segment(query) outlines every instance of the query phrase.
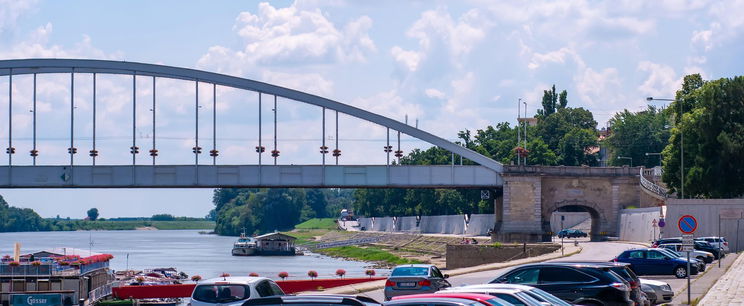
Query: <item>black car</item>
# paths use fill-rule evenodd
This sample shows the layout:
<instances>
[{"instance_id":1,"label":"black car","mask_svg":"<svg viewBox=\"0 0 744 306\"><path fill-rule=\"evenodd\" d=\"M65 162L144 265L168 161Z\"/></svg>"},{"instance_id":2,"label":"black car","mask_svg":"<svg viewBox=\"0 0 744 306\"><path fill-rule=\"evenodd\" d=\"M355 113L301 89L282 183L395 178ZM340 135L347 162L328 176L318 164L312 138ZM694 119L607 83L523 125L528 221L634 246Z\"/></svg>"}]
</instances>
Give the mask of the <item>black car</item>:
<instances>
[{"instance_id":1,"label":"black car","mask_svg":"<svg viewBox=\"0 0 744 306\"><path fill-rule=\"evenodd\" d=\"M600 265L605 266L609 268L615 273L623 278L630 285L631 291L630 296L633 301L638 305L644 305L648 299L645 295L641 289L641 285L640 278L635 274L631 268L629 263L617 262L595 262L590 261L586 262L565 262L563 263L581 264L585 264Z\"/></svg>"},{"instance_id":2,"label":"black car","mask_svg":"<svg viewBox=\"0 0 744 306\"><path fill-rule=\"evenodd\" d=\"M563 229L557 234L558 238L576 238L587 237L588 235L582 231L577 229Z\"/></svg>"},{"instance_id":3,"label":"black car","mask_svg":"<svg viewBox=\"0 0 744 306\"><path fill-rule=\"evenodd\" d=\"M720 249L716 247L705 241L694 241L694 249L712 253L714 255L715 259L719 259L725 255ZM673 238L666 238L660 239L654 242L653 247L657 247L661 244L676 243L682 243L682 238L677 237Z\"/></svg>"},{"instance_id":4,"label":"black car","mask_svg":"<svg viewBox=\"0 0 744 306\"><path fill-rule=\"evenodd\" d=\"M631 305L635 303L630 299L631 285L620 276L613 272L609 266L603 263L561 263L545 263L521 265L492 280L491 283L505 283L529 285L546 291L572 304L621 305Z\"/></svg>"}]
</instances>

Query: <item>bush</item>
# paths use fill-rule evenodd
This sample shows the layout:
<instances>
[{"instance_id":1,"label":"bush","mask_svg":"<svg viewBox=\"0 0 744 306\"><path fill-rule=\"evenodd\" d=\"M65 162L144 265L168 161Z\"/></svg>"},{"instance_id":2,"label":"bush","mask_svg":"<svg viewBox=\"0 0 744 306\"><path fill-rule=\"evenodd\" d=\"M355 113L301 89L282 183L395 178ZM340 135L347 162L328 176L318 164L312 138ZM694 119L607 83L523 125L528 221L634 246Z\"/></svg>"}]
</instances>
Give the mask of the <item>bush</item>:
<instances>
[{"instance_id":1,"label":"bush","mask_svg":"<svg viewBox=\"0 0 744 306\"><path fill-rule=\"evenodd\" d=\"M365 274L369 276L370 278L376 275L376 274L375 270L371 269L369 269L365 271Z\"/></svg>"},{"instance_id":2,"label":"bush","mask_svg":"<svg viewBox=\"0 0 744 306\"><path fill-rule=\"evenodd\" d=\"M197 282L201 280L203 278L199 275L193 275L191 278L192 281Z\"/></svg>"},{"instance_id":3,"label":"bush","mask_svg":"<svg viewBox=\"0 0 744 306\"><path fill-rule=\"evenodd\" d=\"M318 275L317 271L313 270L309 270L307 274L311 279L315 279Z\"/></svg>"},{"instance_id":4,"label":"bush","mask_svg":"<svg viewBox=\"0 0 744 306\"><path fill-rule=\"evenodd\" d=\"M347 272L343 269L339 269L335 271L336 275L342 278L343 278L343 277L346 273Z\"/></svg>"},{"instance_id":5,"label":"bush","mask_svg":"<svg viewBox=\"0 0 744 306\"><path fill-rule=\"evenodd\" d=\"M249 275L249 276L254 277L258 277L259 275L259 274L255 272L251 272Z\"/></svg>"},{"instance_id":6,"label":"bush","mask_svg":"<svg viewBox=\"0 0 744 306\"><path fill-rule=\"evenodd\" d=\"M289 276L287 272L286 272L283 271L278 273L278 277L279 277L283 280L287 278Z\"/></svg>"}]
</instances>

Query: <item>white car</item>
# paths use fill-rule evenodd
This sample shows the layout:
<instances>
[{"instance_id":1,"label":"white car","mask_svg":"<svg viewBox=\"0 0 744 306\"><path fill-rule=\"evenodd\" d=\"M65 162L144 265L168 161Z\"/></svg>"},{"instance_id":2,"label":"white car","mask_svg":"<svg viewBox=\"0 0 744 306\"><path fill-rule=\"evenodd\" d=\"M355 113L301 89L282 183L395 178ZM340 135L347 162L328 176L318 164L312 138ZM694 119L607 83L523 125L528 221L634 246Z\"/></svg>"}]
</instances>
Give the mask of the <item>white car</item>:
<instances>
[{"instance_id":1,"label":"white car","mask_svg":"<svg viewBox=\"0 0 744 306\"><path fill-rule=\"evenodd\" d=\"M191 296L190 306L209 306L213 305L228 306L239 306L249 299L280 295L284 295L283 291L273 280L263 277L219 277L201 281L195 286Z\"/></svg>"},{"instance_id":2,"label":"white car","mask_svg":"<svg viewBox=\"0 0 744 306\"><path fill-rule=\"evenodd\" d=\"M668 283L662 281L640 278L641 286L642 289L646 294L653 305L671 302L674 296L674 292Z\"/></svg>"},{"instance_id":3,"label":"white car","mask_svg":"<svg viewBox=\"0 0 744 306\"><path fill-rule=\"evenodd\" d=\"M712 236L710 237L699 237L694 239L694 240L699 241L703 241L707 242L714 247L722 249L724 253L728 253L730 250L728 241L723 237L718 237Z\"/></svg>"},{"instance_id":4,"label":"white car","mask_svg":"<svg viewBox=\"0 0 744 306\"><path fill-rule=\"evenodd\" d=\"M524 305L528 306L532 305L541 306L548 305L569 306L572 305L551 294L540 289L525 285L511 284L482 284L478 285L473 285L448 288L437 293L447 294L448 293L480 293L494 296L516 305Z\"/></svg>"},{"instance_id":5,"label":"white car","mask_svg":"<svg viewBox=\"0 0 744 306\"><path fill-rule=\"evenodd\" d=\"M691 257L698 259L703 262L707 264L711 264L715 257L712 253L706 251L696 250L691 251ZM660 244L657 248L665 248L671 250L680 254L684 254L683 249L683 245L680 243L670 243L666 244Z\"/></svg>"}]
</instances>

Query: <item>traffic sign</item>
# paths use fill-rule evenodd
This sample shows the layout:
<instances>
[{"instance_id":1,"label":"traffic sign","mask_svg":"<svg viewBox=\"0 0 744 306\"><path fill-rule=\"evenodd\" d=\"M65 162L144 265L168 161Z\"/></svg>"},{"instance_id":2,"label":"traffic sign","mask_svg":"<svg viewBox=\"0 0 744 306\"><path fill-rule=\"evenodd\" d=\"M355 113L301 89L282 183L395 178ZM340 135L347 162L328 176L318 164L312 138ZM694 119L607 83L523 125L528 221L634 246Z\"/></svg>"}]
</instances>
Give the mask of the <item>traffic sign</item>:
<instances>
[{"instance_id":1,"label":"traffic sign","mask_svg":"<svg viewBox=\"0 0 744 306\"><path fill-rule=\"evenodd\" d=\"M652 227L655 227L653 228L657 227L657 221L658 220L654 219L652 221Z\"/></svg>"},{"instance_id":2,"label":"traffic sign","mask_svg":"<svg viewBox=\"0 0 744 306\"><path fill-rule=\"evenodd\" d=\"M686 235L682 235L682 250L680 251L693 251L694 249L694 236L690 234L684 234Z\"/></svg>"},{"instance_id":3,"label":"traffic sign","mask_svg":"<svg viewBox=\"0 0 744 306\"><path fill-rule=\"evenodd\" d=\"M658 223L658 226L663 228L663 226L664 228L666 224L664 219L665 218L661 217Z\"/></svg>"},{"instance_id":4,"label":"traffic sign","mask_svg":"<svg viewBox=\"0 0 744 306\"><path fill-rule=\"evenodd\" d=\"M697 220L691 215L684 215L679 219L678 223L678 227L681 232L685 234L691 234L695 232L698 226Z\"/></svg>"}]
</instances>

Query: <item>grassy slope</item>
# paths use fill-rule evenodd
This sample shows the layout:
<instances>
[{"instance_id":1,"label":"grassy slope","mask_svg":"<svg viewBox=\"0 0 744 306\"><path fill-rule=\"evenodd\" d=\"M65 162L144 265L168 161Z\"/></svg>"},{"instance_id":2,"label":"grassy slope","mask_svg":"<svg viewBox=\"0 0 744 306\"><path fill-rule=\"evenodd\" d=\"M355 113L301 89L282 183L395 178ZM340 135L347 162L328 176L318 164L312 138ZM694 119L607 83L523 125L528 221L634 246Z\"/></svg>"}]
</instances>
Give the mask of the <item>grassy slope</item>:
<instances>
[{"instance_id":1,"label":"grassy slope","mask_svg":"<svg viewBox=\"0 0 744 306\"><path fill-rule=\"evenodd\" d=\"M337 229L336 219L332 218L314 218L309 220L308 220L295 226L295 229L323 229L332 230Z\"/></svg>"},{"instance_id":2,"label":"grassy slope","mask_svg":"<svg viewBox=\"0 0 744 306\"><path fill-rule=\"evenodd\" d=\"M354 246L345 246L333 248L323 249L318 251L323 254L336 257L340 257L365 261L383 262L395 265L405 264L420 263L420 261L402 258L391 253L376 247L365 247L365 248Z\"/></svg>"}]
</instances>

